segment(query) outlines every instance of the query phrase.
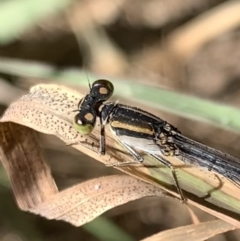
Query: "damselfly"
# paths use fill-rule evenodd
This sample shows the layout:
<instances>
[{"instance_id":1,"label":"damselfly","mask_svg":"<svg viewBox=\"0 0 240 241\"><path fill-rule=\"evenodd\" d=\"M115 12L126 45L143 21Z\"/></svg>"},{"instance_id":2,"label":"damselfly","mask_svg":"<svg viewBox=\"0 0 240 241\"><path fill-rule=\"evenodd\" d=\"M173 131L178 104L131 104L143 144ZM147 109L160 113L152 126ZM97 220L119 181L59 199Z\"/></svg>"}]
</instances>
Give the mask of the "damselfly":
<instances>
[{"instance_id":1,"label":"damselfly","mask_svg":"<svg viewBox=\"0 0 240 241\"><path fill-rule=\"evenodd\" d=\"M239 187L240 185L240 160L209 147L194 141L182 135L177 128L158 117L141 109L113 102L105 102L113 95L114 87L110 81L104 80L97 80L92 85L90 89L90 93L81 100L78 105L79 112L75 117L73 123L77 131L82 134L90 134L95 125L97 117L99 117L101 130L100 133L100 152L105 155L105 126L108 125L116 138L137 161L142 162L143 158L136 150L142 151L153 157L171 169L176 185L178 191L183 202L185 199L176 176L175 170L170 162L163 157L166 156L179 156L181 160L188 164L201 167L206 168L210 171L214 171L222 175Z\"/></svg>"}]
</instances>

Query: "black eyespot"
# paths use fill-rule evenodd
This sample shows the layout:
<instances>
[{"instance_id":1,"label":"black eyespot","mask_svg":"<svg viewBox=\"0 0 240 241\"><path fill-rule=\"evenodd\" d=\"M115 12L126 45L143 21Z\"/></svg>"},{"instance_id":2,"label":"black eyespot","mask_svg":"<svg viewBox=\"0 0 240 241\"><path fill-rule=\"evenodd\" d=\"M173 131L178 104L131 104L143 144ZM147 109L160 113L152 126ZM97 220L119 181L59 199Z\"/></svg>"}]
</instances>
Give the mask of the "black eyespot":
<instances>
[{"instance_id":1,"label":"black eyespot","mask_svg":"<svg viewBox=\"0 0 240 241\"><path fill-rule=\"evenodd\" d=\"M79 122L80 121L82 124L83 125L88 124L95 125L97 114L95 110L93 109L81 109L81 111L76 115L76 119L77 117Z\"/></svg>"},{"instance_id":2,"label":"black eyespot","mask_svg":"<svg viewBox=\"0 0 240 241\"><path fill-rule=\"evenodd\" d=\"M97 102L102 102L108 100L112 95L114 90L114 86L113 85L110 81L102 79L98 80L97 80L92 84L92 88L90 94L90 95L95 96L97 100Z\"/></svg>"}]
</instances>

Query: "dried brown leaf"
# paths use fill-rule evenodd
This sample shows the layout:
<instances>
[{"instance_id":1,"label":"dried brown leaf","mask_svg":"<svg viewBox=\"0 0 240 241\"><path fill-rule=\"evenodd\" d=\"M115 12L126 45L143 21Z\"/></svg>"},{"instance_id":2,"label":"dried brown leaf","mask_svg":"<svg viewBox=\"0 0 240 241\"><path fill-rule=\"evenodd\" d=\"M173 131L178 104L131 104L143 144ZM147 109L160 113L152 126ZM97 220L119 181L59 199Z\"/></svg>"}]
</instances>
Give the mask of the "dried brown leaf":
<instances>
[{"instance_id":1,"label":"dried brown leaf","mask_svg":"<svg viewBox=\"0 0 240 241\"><path fill-rule=\"evenodd\" d=\"M40 132L56 136L66 143L79 143L73 147L86 154L108 165L132 161L132 157L123 149L107 131L106 142L107 140L107 151L106 155L102 156L98 153L99 145L99 126L95 128L91 135L86 136L82 136L73 128L72 123L73 118L76 113L73 112L76 108L79 101L83 96L79 93L63 86L42 84L31 88L30 93L24 96L9 107L0 121L0 133L1 159L6 169L11 181L17 202L21 209L33 211L36 207L52 198L58 191L49 169L41 154L41 149L38 143L37 132ZM205 173L191 167L192 168L182 168L177 169L179 180L183 189L187 191L188 202L236 226L240 227L239 207L240 203L237 187L225 181L223 186L219 190L219 179L215 178L207 172ZM152 184L165 190L174 195L177 195L172 176L171 171L154 160L145 157L144 165L151 165L155 168L149 168L148 166L136 165L117 167L122 171ZM176 158L168 158L175 165L184 164Z\"/></svg>"},{"instance_id":2,"label":"dried brown leaf","mask_svg":"<svg viewBox=\"0 0 240 241\"><path fill-rule=\"evenodd\" d=\"M0 128L0 149L1 159L8 173L18 205L21 209L33 212L41 215L49 219L61 219L76 225L81 225L91 220L109 209L135 199L146 196L160 195L162 193L161 189L129 176L116 176L97 179L78 185L59 193L55 183L51 175L50 168L44 160L38 141L38 134L36 131L55 135L67 143L72 143L81 142L78 148L89 155L101 160L100 156L97 152L98 148L98 141L94 135L87 137L79 135L72 127L73 110L81 97L81 95L64 87L60 87L56 85L40 85L31 89L30 93L11 105L2 118ZM110 156L102 156L104 160Z\"/></svg>"},{"instance_id":3,"label":"dried brown leaf","mask_svg":"<svg viewBox=\"0 0 240 241\"><path fill-rule=\"evenodd\" d=\"M147 238L142 240L143 241L183 241L187 240L202 241L206 240L219 234L224 233L228 231L234 230L237 228L232 225L222 220L216 220L212 221L201 223L197 225L190 225L165 231Z\"/></svg>"},{"instance_id":4,"label":"dried brown leaf","mask_svg":"<svg viewBox=\"0 0 240 241\"><path fill-rule=\"evenodd\" d=\"M60 192L45 202L38 205L29 211L40 215L50 219L54 219L66 221L76 226L80 226L90 221L108 210L133 200L148 196L161 196L162 192L161 189L142 181L127 175L114 175L95 179L79 184Z\"/></svg>"},{"instance_id":5,"label":"dried brown leaf","mask_svg":"<svg viewBox=\"0 0 240 241\"><path fill-rule=\"evenodd\" d=\"M27 127L6 122L8 123L1 123L0 132L0 154L1 160L6 170L11 181L12 187L18 204L21 209L26 210L48 199L52 195L56 194L58 191L54 181L51 175L49 167L44 160L37 141L37 133L33 130Z\"/></svg>"}]
</instances>

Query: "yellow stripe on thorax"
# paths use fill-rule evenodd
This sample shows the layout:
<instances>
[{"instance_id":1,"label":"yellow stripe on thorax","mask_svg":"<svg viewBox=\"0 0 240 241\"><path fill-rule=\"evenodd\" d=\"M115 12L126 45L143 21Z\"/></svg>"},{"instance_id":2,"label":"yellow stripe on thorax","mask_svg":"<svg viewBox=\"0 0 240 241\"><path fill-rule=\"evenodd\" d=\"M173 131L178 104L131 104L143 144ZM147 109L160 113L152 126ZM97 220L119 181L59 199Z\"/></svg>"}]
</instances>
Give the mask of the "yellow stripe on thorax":
<instances>
[{"instance_id":1,"label":"yellow stripe on thorax","mask_svg":"<svg viewBox=\"0 0 240 241\"><path fill-rule=\"evenodd\" d=\"M126 129L130 131L138 132L140 133L152 135L154 134L154 130L149 126L149 128L145 127L142 127L134 125L124 123L117 121L112 121L110 124L112 127Z\"/></svg>"}]
</instances>

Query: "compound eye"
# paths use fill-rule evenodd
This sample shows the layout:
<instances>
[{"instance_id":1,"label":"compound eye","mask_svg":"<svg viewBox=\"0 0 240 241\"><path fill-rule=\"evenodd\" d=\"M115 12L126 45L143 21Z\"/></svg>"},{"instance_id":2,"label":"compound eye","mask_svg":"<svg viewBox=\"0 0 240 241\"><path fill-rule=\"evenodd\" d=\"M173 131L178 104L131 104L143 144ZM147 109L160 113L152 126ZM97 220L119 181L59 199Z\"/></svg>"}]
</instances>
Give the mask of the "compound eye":
<instances>
[{"instance_id":1,"label":"compound eye","mask_svg":"<svg viewBox=\"0 0 240 241\"><path fill-rule=\"evenodd\" d=\"M73 124L74 128L81 134L86 135L91 133L94 128L96 121L96 114L94 111L93 113L90 111L81 111L74 117Z\"/></svg>"},{"instance_id":2,"label":"compound eye","mask_svg":"<svg viewBox=\"0 0 240 241\"><path fill-rule=\"evenodd\" d=\"M112 83L109 81L108 80L100 79L101 80L97 80L92 84L92 88L91 91L93 95L97 97L99 101L105 101L109 99L112 95L114 91L114 87Z\"/></svg>"}]
</instances>

